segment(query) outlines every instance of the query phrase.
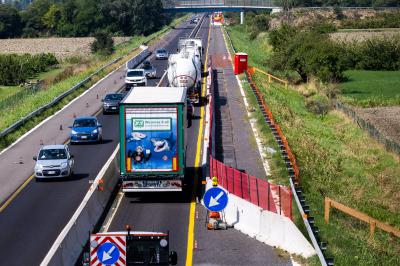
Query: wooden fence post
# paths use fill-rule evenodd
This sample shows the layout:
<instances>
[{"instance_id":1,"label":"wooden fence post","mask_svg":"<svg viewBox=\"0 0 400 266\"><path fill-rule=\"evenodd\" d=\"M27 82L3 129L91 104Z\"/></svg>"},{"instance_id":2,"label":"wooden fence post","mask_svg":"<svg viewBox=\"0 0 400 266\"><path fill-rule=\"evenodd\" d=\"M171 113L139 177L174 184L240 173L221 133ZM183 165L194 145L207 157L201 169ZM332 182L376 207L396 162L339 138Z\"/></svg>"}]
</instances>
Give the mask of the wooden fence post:
<instances>
[{"instance_id":1,"label":"wooden fence post","mask_svg":"<svg viewBox=\"0 0 400 266\"><path fill-rule=\"evenodd\" d=\"M324 215L325 221L328 225L329 221L330 207L330 199L327 197L325 197L325 213Z\"/></svg>"},{"instance_id":2,"label":"wooden fence post","mask_svg":"<svg viewBox=\"0 0 400 266\"><path fill-rule=\"evenodd\" d=\"M371 220L370 223L370 237L372 240L376 226L376 221Z\"/></svg>"}]
</instances>

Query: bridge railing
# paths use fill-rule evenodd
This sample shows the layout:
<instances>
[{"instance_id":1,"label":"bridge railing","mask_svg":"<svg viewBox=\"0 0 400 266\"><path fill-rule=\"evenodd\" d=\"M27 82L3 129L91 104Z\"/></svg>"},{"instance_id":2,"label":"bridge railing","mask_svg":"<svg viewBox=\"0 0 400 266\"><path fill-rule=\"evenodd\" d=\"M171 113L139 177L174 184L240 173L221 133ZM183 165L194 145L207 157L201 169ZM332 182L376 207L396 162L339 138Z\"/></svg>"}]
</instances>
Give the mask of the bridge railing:
<instances>
[{"instance_id":1,"label":"bridge railing","mask_svg":"<svg viewBox=\"0 0 400 266\"><path fill-rule=\"evenodd\" d=\"M276 6L273 0L181 0L162 0L164 8L183 8L185 7L190 8L197 7L214 6L237 7L269 7Z\"/></svg>"}]
</instances>

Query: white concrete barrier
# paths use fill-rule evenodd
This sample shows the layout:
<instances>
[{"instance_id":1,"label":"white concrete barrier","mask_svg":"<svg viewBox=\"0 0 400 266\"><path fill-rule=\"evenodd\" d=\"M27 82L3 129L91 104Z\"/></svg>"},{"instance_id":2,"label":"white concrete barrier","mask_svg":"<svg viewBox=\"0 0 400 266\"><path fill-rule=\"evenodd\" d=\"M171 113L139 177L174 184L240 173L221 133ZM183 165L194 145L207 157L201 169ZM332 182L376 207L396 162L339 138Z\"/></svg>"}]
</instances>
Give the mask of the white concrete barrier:
<instances>
[{"instance_id":1,"label":"white concrete barrier","mask_svg":"<svg viewBox=\"0 0 400 266\"><path fill-rule=\"evenodd\" d=\"M151 53L148 49L148 47L146 46L141 45L140 47L142 50L139 54L135 56L131 59L126 62L126 69L133 69L139 65L144 59L148 57Z\"/></svg>"},{"instance_id":2,"label":"white concrete barrier","mask_svg":"<svg viewBox=\"0 0 400 266\"><path fill-rule=\"evenodd\" d=\"M229 194L228 205L224 211L226 222L238 230L245 234L271 246L278 247L292 254L296 254L307 258L316 254L314 249L292 221L288 218L272 212L266 211L255 205L243 199L232 194ZM208 189L212 187L212 183L209 179L206 188Z\"/></svg>"},{"instance_id":3,"label":"white concrete barrier","mask_svg":"<svg viewBox=\"0 0 400 266\"><path fill-rule=\"evenodd\" d=\"M41 265L69 266L75 264L89 238L89 232L92 232L104 212L111 195L119 181L119 165L118 160L119 144L114 152L100 171L90 187L88 192L70 220L61 232L42 262ZM103 191L99 191L99 186L103 185ZM100 180L103 180L102 185Z\"/></svg>"}]
</instances>

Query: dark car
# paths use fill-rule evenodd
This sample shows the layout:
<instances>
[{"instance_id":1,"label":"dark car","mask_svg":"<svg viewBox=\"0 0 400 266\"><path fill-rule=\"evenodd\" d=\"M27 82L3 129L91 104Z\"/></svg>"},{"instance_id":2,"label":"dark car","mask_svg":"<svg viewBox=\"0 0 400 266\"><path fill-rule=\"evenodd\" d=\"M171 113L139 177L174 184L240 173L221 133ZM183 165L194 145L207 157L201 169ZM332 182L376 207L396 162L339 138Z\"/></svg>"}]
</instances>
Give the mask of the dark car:
<instances>
[{"instance_id":1,"label":"dark car","mask_svg":"<svg viewBox=\"0 0 400 266\"><path fill-rule=\"evenodd\" d=\"M103 106L103 114L114 112L114 113L118 113L119 111L119 104L124 97L124 95L120 93L109 93L111 94L107 94L103 100L102 98Z\"/></svg>"},{"instance_id":2,"label":"dark car","mask_svg":"<svg viewBox=\"0 0 400 266\"><path fill-rule=\"evenodd\" d=\"M98 121L96 117L81 117L75 119L73 125L71 126L70 143L72 144L84 142L102 142L102 127L100 123Z\"/></svg>"},{"instance_id":3,"label":"dark car","mask_svg":"<svg viewBox=\"0 0 400 266\"><path fill-rule=\"evenodd\" d=\"M155 78L156 76L156 68L149 62L151 61L144 61L143 65L142 69L143 67L146 77L151 78Z\"/></svg>"},{"instance_id":4,"label":"dark car","mask_svg":"<svg viewBox=\"0 0 400 266\"><path fill-rule=\"evenodd\" d=\"M156 51L156 59L168 59L169 55L169 52L165 49L159 49L157 50Z\"/></svg>"}]
</instances>

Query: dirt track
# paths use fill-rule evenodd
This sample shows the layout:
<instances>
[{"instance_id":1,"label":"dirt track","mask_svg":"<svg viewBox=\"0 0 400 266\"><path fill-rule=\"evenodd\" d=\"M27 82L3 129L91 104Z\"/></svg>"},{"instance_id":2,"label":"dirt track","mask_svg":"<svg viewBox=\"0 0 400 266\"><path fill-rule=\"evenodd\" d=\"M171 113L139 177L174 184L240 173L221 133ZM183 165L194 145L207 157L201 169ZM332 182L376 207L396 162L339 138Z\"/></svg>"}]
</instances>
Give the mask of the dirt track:
<instances>
[{"instance_id":1,"label":"dirt track","mask_svg":"<svg viewBox=\"0 0 400 266\"><path fill-rule=\"evenodd\" d=\"M90 53L90 45L94 39L93 37L86 37L82 38L40 38L18 39L0 39L0 53L16 53L20 54L27 53L33 54L40 53L54 53L57 58L61 59L72 56L81 56L86 55ZM130 37L113 37L115 44L118 44L122 42L127 41Z\"/></svg>"},{"instance_id":2,"label":"dirt track","mask_svg":"<svg viewBox=\"0 0 400 266\"><path fill-rule=\"evenodd\" d=\"M395 106L391 107L387 107L367 108L357 108L356 111L358 115L368 122L374 125L376 128L378 130L389 139L390 139L400 144L400 106Z\"/></svg>"}]
</instances>

